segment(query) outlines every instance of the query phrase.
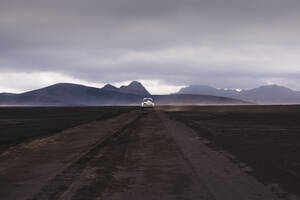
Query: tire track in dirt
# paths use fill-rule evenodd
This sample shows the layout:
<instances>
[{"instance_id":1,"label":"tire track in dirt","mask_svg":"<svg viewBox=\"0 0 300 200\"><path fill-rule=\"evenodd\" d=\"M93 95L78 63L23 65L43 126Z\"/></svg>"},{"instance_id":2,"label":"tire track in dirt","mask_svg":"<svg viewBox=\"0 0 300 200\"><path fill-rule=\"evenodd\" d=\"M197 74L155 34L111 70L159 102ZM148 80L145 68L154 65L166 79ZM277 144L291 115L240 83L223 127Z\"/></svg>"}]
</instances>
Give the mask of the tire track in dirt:
<instances>
[{"instance_id":1,"label":"tire track in dirt","mask_svg":"<svg viewBox=\"0 0 300 200\"><path fill-rule=\"evenodd\" d=\"M119 156L123 159L116 164L117 170L112 173L113 179L107 184L109 185L96 199L114 200L129 199L147 199L151 200L156 199L202 199L209 200L214 199L205 187L197 179L195 172L188 165L178 151L178 147L171 137L167 134L162 122L156 111L150 113L136 124L135 130L128 135L128 140L124 148L126 155Z\"/></svg>"},{"instance_id":2,"label":"tire track in dirt","mask_svg":"<svg viewBox=\"0 0 300 200\"><path fill-rule=\"evenodd\" d=\"M97 155L101 152L102 148L112 143L120 137L120 136L129 132L134 128L134 124L143 117L147 113L136 114L138 115L135 118L115 132L104 137L97 141L94 146L74 162L63 170L62 172L58 174L44 186L42 187L43 188L30 198L27 200L54 200L59 199L61 195L69 189L69 187L76 178L80 176L80 175L84 170L87 166L89 162L93 162L93 160L97 159Z\"/></svg>"}]
</instances>

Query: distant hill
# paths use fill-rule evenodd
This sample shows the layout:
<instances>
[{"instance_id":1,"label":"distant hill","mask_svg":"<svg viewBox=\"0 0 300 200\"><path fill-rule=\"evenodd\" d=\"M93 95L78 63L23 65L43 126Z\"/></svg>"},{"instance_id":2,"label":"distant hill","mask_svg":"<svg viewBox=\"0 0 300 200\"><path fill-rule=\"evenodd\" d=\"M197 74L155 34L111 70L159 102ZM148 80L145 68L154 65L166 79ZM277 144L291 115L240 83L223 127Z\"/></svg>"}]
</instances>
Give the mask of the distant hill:
<instances>
[{"instance_id":1,"label":"distant hill","mask_svg":"<svg viewBox=\"0 0 300 200\"><path fill-rule=\"evenodd\" d=\"M128 94L143 95L147 96L151 95L140 82L134 81L127 86L122 86L119 88L116 87L109 84L105 85L101 90L106 91L112 91L124 93Z\"/></svg>"},{"instance_id":2,"label":"distant hill","mask_svg":"<svg viewBox=\"0 0 300 200\"><path fill-rule=\"evenodd\" d=\"M106 84L102 89L101 87L102 90L109 91L120 92L120 89L110 84Z\"/></svg>"},{"instance_id":3,"label":"distant hill","mask_svg":"<svg viewBox=\"0 0 300 200\"><path fill-rule=\"evenodd\" d=\"M257 103L266 104L296 104L300 103L300 92L292 90L286 87L276 85L272 85L262 86L258 88L247 90L238 91L234 90L219 89L208 86L198 85L192 85L182 89L176 94L188 94L207 95L211 95L223 97L228 97Z\"/></svg>"},{"instance_id":4,"label":"distant hill","mask_svg":"<svg viewBox=\"0 0 300 200\"><path fill-rule=\"evenodd\" d=\"M21 95L40 96L50 99L54 99L65 104L72 105L106 105L121 104L119 105L128 104L135 104L139 102L143 95L144 94L131 94L119 91L119 89L115 90L113 88L109 89L107 85L103 88L88 87L83 85L74 84L68 83L60 83L54 85L21 94Z\"/></svg>"},{"instance_id":5,"label":"distant hill","mask_svg":"<svg viewBox=\"0 0 300 200\"><path fill-rule=\"evenodd\" d=\"M60 83L39 89L19 94L1 93L0 96L0 105L10 106L86 106L109 105L139 105L144 97L153 97L156 104L244 104L245 102L230 98L209 96L207 95L187 95L183 94L175 95L151 95L141 83L134 81L127 86L122 86L118 88L109 84L106 85L102 88L89 87L82 85L67 83Z\"/></svg>"}]
</instances>

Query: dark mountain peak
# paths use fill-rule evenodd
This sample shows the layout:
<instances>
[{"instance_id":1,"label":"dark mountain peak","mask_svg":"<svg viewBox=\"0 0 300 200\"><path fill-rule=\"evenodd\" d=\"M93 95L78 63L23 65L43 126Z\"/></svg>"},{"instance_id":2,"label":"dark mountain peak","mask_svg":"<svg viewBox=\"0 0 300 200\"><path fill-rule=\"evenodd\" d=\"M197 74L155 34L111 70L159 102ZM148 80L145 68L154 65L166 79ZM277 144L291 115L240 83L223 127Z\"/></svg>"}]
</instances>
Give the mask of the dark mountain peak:
<instances>
[{"instance_id":1,"label":"dark mountain peak","mask_svg":"<svg viewBox=\"0 0 300 200\"><path fill-rule=\"evenodd\" d=\"M54 86L75 86L80 84L69 83L63 82L59 83L57 83L49 86L49 87Z\"/></svg>"},{"instance_id":2,"label":"dark mountain peak","mask_svg":"<svg viewBox=\"0 0 300 200\"><path fill-rule=\"evenodd\" d=\"M260 86L259 88L255 88L247 91L254 91L269 92L285 93L293 93L293 90L290 89L286 87L273 84L274 85L268 85Z\"/></svg>"},{"instance_id":3,"label":"dark mountain peak","mask_svg":"<svg viewBox=\"0 0 300 200\"><path fill-rule=\"evenodd\" d=\"M127 94L142 95L150 95L150 94L140 82L136 81L132 81L129 85L125 86L120 86L122 87L118 88L110 84L106 84L103 88L100 89L103 91L111 91L123 93Z\"/></svg>"},{"instance_id":4,"label":"dark mountain peak","mask_svg":"<svg viewBox=\"0 0 300 200\"><path fill-rule=\"evenodd\" d=\"M61 83L57 83L49 86L49 87L52 86L59 86L72 85L76 85L72 83L63 82L59 82Z\"/></svg>"},{"instance_id":5,"label":"dark mountain peak","mask_svg":"<svg viewBox=\"0 0 300 200\"><path fill-rule=\"evenodd\" d=\"M101 87L102 90L111 91L117 91L118 93L119 89L118 88L110 84L106 84L102 89Z\"/></svg>"},{"instance_id":6,"label":"dark mountain peak","mask_svg":"<svg viewBox=\"0 0 300 200\"><path fill-rule=\"evenodd\" d=\"M86 87L86 86L78 84L70 83L58 83L51 85L44 88L40 88L43 89L55 89L62 88L60 89L71 88L81 88Z\"/></svg>"},{"instance_id":7,"label":"dark mountain peak","mask_svg":"<svg viewBox=\"0 0 300 200\"><path fill-rule=\"evenodd\" d=\"M269 104L280 103L286 104L287 103L296 103L300 102L300 93L292 90L286 87L273 84L275 85L266 85L251 89L238 91L233 89L219 89L208 86L202 85L192 85L181 89L177 94L189 94L208 95L233 98L247 101L259 103L265 103Z\"/></svg>"},{"instance_id":8,"label":"dark mountain peak","mask_svg":"<svg viewBox=\"0 0 300 200\"><path fill-rule=\"evenodd\" d=\"M98 92L99 90L98 88L90 87L82 85L70 83L56 83L58 84L51 85L46 87L31 91L23 93L21 94L24 95L34 95L45 96L53 98L55 98L59 96L63 96L67 94L69 94L75 96L83 96L88 92Z\"/></svg>"},{"instance_id":9,"label":"dark mountain peak","mask_svg":"<svg viewBox=\"0 0 300 200\"><path fill-rule=\"evenodd\" d=\"M140 82L136 81L132 81L128 86L122 86L120 87L120 91L124 93L140 95L150 95L150 94Z\"/></svg>"},{"instance_id":10,"label":"dark mountain peak","mask_svg":"<svg viewBox=\"0 0 300 200\"><path fill-rule=\"evenodd\" d=\"M103 88L116 88L116 87L110 84L106 84Z\"/></svg>"},{"instance_id":11,"label":"dark mountain peak","mask_svg":"<svg viewBox=\"0 0 300 200\"><path fill-rule=\"evenodd\" d=\"M143 88L143 86L140 82L136 81L133 81L127 86L138 87L142 86Z\"/></svg>"}]
</instances>

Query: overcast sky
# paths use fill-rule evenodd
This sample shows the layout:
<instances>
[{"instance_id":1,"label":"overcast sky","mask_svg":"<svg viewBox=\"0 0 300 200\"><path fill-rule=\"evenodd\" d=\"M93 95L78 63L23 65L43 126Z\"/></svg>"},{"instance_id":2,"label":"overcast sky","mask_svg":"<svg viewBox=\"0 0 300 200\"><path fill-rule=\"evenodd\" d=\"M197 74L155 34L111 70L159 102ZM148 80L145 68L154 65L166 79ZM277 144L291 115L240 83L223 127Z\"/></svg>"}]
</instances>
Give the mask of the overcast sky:
<instances>
[{"instance_id":1,"label":"overcast sky","mask_svg":"<svg viewBox=\"0 0 300 200\"><path fill-rule=\"evenodd\" d=\"M100 87L105 83L111 83L117 85L125 84L132 80L141 80L152 93L167 93L174 92L181 87L191 84L203 84L221 88L252 88L260 85L273 84L284 85L296 90L300 90L300 0L294 0L110 0L0 0L0 92L21 92L60 82L71 82Z\"/></svg>"}]
</instances>

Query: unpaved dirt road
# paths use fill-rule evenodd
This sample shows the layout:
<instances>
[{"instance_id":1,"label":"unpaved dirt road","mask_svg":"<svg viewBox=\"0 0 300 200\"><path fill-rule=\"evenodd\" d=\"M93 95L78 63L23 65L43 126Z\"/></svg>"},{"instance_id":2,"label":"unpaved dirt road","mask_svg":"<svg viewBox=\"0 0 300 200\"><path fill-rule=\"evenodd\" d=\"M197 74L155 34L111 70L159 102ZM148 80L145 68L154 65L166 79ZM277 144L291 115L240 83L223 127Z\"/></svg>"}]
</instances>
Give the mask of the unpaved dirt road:
<instances>
[{"instance_id":1,"label":"unpaved dirt road","mask_svg":"<svg viewBox=\"0 0 300 200\"><path fill-rule=\"evenodd\" d=\"M267 200L276 200L277 198L267 187L257 181L218 152L210 149L205 144L205 140L201 138L192 130L179 122L170 119L164 112L157 110L146 110L142 111L133 111L107 120L97 121L62 131L52 136L22 144L12 148L2 154L0 161L0 198L5 200L16 199L34 199L38 200L51 199L103 199L107 200L128 199L194 199L217 200L254 200L258 199Z\"/></svg>"}]
</instances>

